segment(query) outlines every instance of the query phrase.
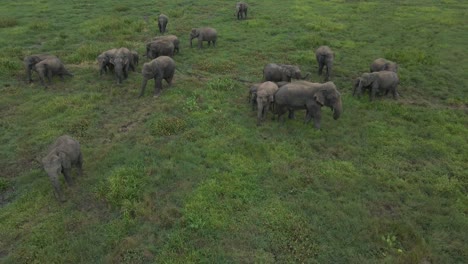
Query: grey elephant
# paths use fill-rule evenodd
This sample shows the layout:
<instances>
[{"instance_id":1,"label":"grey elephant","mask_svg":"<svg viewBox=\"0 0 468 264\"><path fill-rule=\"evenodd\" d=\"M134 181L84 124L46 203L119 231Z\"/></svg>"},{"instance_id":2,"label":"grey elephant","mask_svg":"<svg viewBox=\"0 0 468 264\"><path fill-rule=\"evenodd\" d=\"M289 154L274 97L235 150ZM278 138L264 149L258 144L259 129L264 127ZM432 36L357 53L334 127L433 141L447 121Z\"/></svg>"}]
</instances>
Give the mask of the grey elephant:
<instances>
[{"instance_id":1,"label":"grey elephant","mask_svg":"<svg viewBox=\"0 0 468 264\"><path fill-rule=\"evenodd\" d=\"M216 46L217 36L217 31L213 28L207 27L203 27L201 28L192 28L190 35L190 45L192 48L192 40L195 38L199 39L198 40L198 48L200 49L202 48L202 44L203 40L208 42L209 47L211 42L212 43L214 48Z\"/></svg>"},{"instance_id":2,"label":"grey elephant","mask_svg":"<svg viewBox=\"0 0 468 264\"><path fill-rule=\"evenodd\" d=\"M157 39L147 43L146 48L146 57L150 59L154 59L160 56L166 56L173 57L174 55L175 47L172 41L168 39Z\"/></svg>"},{"instance_id":3,"label":"grey elephant","mask_svg":"<svg viewBox=\"0 0 468 264\"><path fill-rule=\"evenodd\" d=\"M331 78L330 77L332 71L334 58L335 57L334 53L329 46L320 46L316 51L315 53L317 62L318 62L318 76L322 75L323 68L326 66L326 76L325 80L327 81Z\"/></svg>"},{"instance_id":4,"label":"grey elephant","mask_svg":"<svg viewBox=\"0 0 468 264\"><path fill-rule=\"evenodd\" d=\"M164 36L158 36L153 38L153 41L159 40L161 39L168 40L172 42L174 46L174 53L179 53L179 42L180 44L178 37L174 35L166 35Z\"/></svg>"},{"instance_id":5,"label":"grey elephant","mask_svg":"<svg viewBox=\"0 0 468 264\"><path fill-rule=\"evenodd\" d=\"M244 2L237 2L236 5L236 12L237 18L238 20L242 19L246 19L247 17L248 5Z\"/></svg>"},{"instance_id":6,"label":"grey elephant","mask_svg":"<svg viewBox=\"0 0 468 264\"><path fill-rule=\"evenodd\" d=\"M278 115L278 120L281 120L281 116L288 111L292 111L302 109L306 109L306 117L304 122L307 123L313 118L315 128L319 129L321 124L321 107L326 106L331 108L333 112L333 117L335 120L339 118L342 112L342 105L341 96L334 83L333 82L319 83L315 83L304 81L299 81L290 83L283 86L275 93L275 110Z\"/></svg>"},{"instance_id":7,"label":"grey elephant","mask_svg":"<svg viewBox=\"0 0 468 264\"><path fill-rule=\"evenodd\" d=\"M73 181L71 177L71 171L72 167L77 167L80 176L82 176L83 157L80 148L80 143L68 135L64 135L57 138L56 140L49 148L48 154L42 159L42 164L49 177L55 191L55 197L60 201L65 201L62 191L60 187L59 178L60 172L64 175L66 182L69 186L73 185Z\"/></svg>"},{"instance_id":8,"label":"grey elephant","mask_svg":"<svg viewBox=\"0 0 468 264\"><path fill-rule=\"evenodd\" d=\"M57 75L63 80L64 75L65 76L73 76L72 72L71 74L67 69L65 69L64 65L61 60L56 57L52 57L43 60L34 65L34 69L38 74L40 78L41 84L45 87L47 87L44 80L47 78L49 83L51 83L51 80L53 76Z\"/></svg>"},{"instance_id":9,"label":"grey elephant","mask_svg":"<svg viewBox=\"0 0 468 264\"><path fill-rule=\"evenodd\" d=\"M143 80L141 90L139 97L143 97L147 83L149 79L154 79L155 85L154 97L159 97L162 87L162 80L165 79L169 86L171 86L173 77L175 72L175 64L174 60L170 57L166 56L161 56L149 62L144 64L142 70Z\"/></svg>"},{"instance_id":10,"label":"grey elephant","mask_svg":"<svg viewBox=\"0 0 468 264\"><path fill-rule=\"evenodd\" d=\"M252 108L252 112L257 106L257 91L258 87L263 83L253 83L249 88L249 95L248 93L249 104L251 104ZM284 82L280 81L282 82L276 82L276 84L278 87L278 88L289 83L290 82Z\"/></svg>"},{"instance_id":11,"label":"grey elephant","mask_svg":"<svg viewBox=\"0 0 468 264\"><path fill-rule=\"evenodd\" d=\"M392 71L396 73L397 73L398 69L398 67L397 63L393 62L394 61L387 60L383 58L379 58L375 60L374 60L370 67L370 72L387 71Z\"/></svg>"},{"instance_id":12,"label":"grey elephant","mask_svg":"<svg viewBox=\"0 0 468 264\"><path fill-rule=\"evenodd\" d=\"M168 17L166 15L162 14L161 13L158 17L158 24L159 32L163 34L166 32L166 27L168 23Z\"/></svg>"},{"instance_id":13,"label":"grey elephant","mask_svg":"<svg viewBox=\"0 0 468 264\"><path fill-rule=\"evenodd\" d=\"M97 60L98 62L100 75L104 74L102 73L107 73L108 70L113 70L114 68L113 64L110 63L110 58L114 55L117 50L118 49L110 49L112 50L105 51L98 55Z\"/></svg>"},{"instance_id":14,"label":"grey elephant","mask_svg":"<svg viewBox=\"0 0 468 264\"><path fill-rule=\"evenodd\" d=\"M394 99L398 99L399 95L397 91L397 88L399 84L399 78L396 72L390 71L379 71L377 72L369 73L365 73L360 76L356 81L354 88L353 95L357 95L359 97L362 93L364 89L369 89L370 91L369 95L370 101L374 100L377 92L385 92L385 96L391 91Z\"/></svg>"},{"instance_id":15,"label":"grey elephant","mask_svg":"<svg viewBox=\"0 0 468 264\"><path fill-rule=\"evenodd\" d=\"M257 126L261 125L261 123L265 118L269 110L270 106L274 101L274 98L275 94L278 90L279 89L277 84L273 82L269 81L263 83L258 86L256 95L257 95L256 99L257 103Z\"/></svg>"},{"instance_id":16,"label":"grey elephant","mask_svg":"<svg viewBox=\"0 0 468 264\"><path fill-rule=\"evenodd\" d=\"M301 71L299 67L294 65L290 65L270 63L266 65L265 66L263 70L263 75L264 81L281 82L291 82L292 78L300 80L303 80L308 77L309 74L306 74L306 76L302 76Z\"/></svg>"},{"instance_id":17,"label":"grey elephant","mask_svg":"<svg viewBox=\"0 0 468 264\"><path fill-rule=\"evenodd\" d=\"M139 56L137 51L132 50L130 51L131 55L131 62L129 68L133 71L135 72L136 70L136 68L139 63Z\"/></svg>"},{"instance_id":18,"label":"grey elephant","mask_svg":"<svg viewBox=\"0 0 468 264\"><path fill-rule=\"evenodd\" d=\"M114 53L110 55L109 63L113 65L115 74L117 81L118 84L121 84L124 79L128 78L128 72L131 67L135 68L137 66L131 66L133 62L133 56L129 49L122 47L123 48L116 49Z\"/></svg>"},{"instance_id":19,"label":"grey elephant","mask_svg":"<svg viewBox=\"0 0 468 264\"><path fill-rule=\"evenodd\" d=\"M50 58L57 58L56 56L47 54L34 54L36 55L32 55L26 56L23 60L23 61L25 68L27 79L27 80L29 83L33 81L31 77L31 72L36 64L43 60Z\"/></svg>"}]
</instances>

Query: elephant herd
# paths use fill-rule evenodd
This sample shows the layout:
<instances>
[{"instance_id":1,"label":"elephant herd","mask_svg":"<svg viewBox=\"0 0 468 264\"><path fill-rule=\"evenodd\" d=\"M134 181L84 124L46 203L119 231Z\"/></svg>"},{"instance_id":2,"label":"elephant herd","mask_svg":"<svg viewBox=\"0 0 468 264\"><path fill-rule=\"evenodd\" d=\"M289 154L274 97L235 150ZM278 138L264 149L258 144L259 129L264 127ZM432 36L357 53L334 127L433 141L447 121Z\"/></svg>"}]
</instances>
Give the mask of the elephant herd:
<instances>
[{"instance_id":1,"label":"elephant herd","mask_svg":"<svg viewBox=\"0 0 468 264\"><path fill-rule=\"evenodd\" d=\"M335 84L330 81L333 69L334 53L329 46L322 46L315 50L319 76L326 67L325 83L315 83L307 81L309 74L303 74L298 66L293 65L270 63L266 64L263 69L263 82L251 85L249 92L249 101L254 111L257 107L257 125L261 125L270 110L279 120L284 121L284 115L287 111L289 119L295 118L295 110L306 110L304 123L308 123L313 119L315 128L319 129L321 120L321 108L325 106L331 109L335 120L339 118L343 110L341 96ZM146 45L146 52L143 56L150 60L143 64L141 72L143 79L139 96L143 96L148 80L153 79L155 84L154 96L158 97L161 92L163 79L171 86L176 67L173 57L180 52L180 46L179 39L174 35L165 35L169 17L161 13L157 19L159 32L163 35L152 38ZM83 159L78 141L67 135L63 135L56 139L49 149L47 154L42 160L43 167L49 176L57 199L61 201L65 200L60 187L58 177L62 172L68 185L72 185L71 170L73 166L77 167L81 176ZM365 73L356 79L353 94L359 96L368 89L371 101L378 92L392 93L394 98L398 98L397 88L399 81L397 73L398 67L396 63L383 59L377 59L371 64L370 73ZM108 49L98 55L99 75L113 72L119 85L129 76L129 71L136 71L140 58L137 52L124 47ZM52 76L58 76L62 79L66 76L74 76L65 67L61 60L54 55L44 54L38 54L25 57L24 62L28 82L32 82L31 74L32 70L38 73L41 84L46 87L46 78L50 85ZM217 37L217 31L213 28L205 27L191 29L189 36L191 48L193 39L198 39L198 48L202 48L204 41L208 42L208 46L216 47ZM247 18L248 5L243 2L237 2L235 15L239 21Z\"/></svg>"}]
</instances>

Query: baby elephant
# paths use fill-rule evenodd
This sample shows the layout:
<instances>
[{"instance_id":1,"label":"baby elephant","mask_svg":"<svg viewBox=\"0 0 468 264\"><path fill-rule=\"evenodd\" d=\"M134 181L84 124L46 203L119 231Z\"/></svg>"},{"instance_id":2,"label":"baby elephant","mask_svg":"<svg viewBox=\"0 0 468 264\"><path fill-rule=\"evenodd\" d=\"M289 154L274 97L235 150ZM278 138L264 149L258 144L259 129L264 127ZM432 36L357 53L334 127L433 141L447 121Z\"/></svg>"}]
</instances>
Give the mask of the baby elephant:
<instances>
[{"instance_id":1,"label":"baby elephant","mask_svg":"<svg viewBox=\"0 0 468 264\"><path fill-rule=\"evenodd\" d=\"M245 2L237 2L236 5L236 12L237 18L238 20L242 19L246 19L247 18L247 14L248 6Z\"/></svg>"},{"instance_id":2,"label":"baby elephant","mask_svg":"<svg viewBox=\"0 0 468 264\"><path fill-rule=\"evenodd\" d=\"M34 69L39 75L41 82L41 83L44 87L48 87L45 84L44 79L47 78L49 83L51 83L51 78L56 75L61 76L59 77L63 80L63 75L74 76L69 71L65 69L64 64L56 57L50 57L52 58L47 58L35 64Z\"/></svg>"},{"instance_id":3,"label":"baby elephant","mask_svg":"<svg viewBox=\"0 0 468 264\"><path fill-rule=\"evenodd\" d=\"M23 60L23 61L25 68L28 82L32 82L33 81L31 77L31 70L33 70L34 66L41 61L50 58L57 58L56 56L47 54L36 54L34 55L26 56Z\"/></svg>"},{"instance_id":4,"label":"baby elephant","mask_svg":"<svg viewBox=\"0 0 468 264\"><path fill-rule=\"evenodd\" d=\"M385 92L385 96L391 91L394 99L398 99L399 96L397 91L397 87L399 83L399 79L397 74L392 71L378 71L380 72L366 73L362 74L356 81L353 93L353 95L357 94L358 98L362 93L363 89L369 89L370 91L369 97L371 102L374 99L377 92Z\"/></svg>"},{"instance_id":5,"label":"baby elephant","mask_svg":"<svg viewBox=\"0 0 468 264\"><path fill-rule=\"evenodd\" d=\"M215 29L207 27L203 27L205 28L194 28L191 30L190 37L190 45L192 48L192 40L195 38L199 39L198 40L198 48L200 49L202 48L202 44L203 40L208 42L208 46L210 46L210 43L213 43L213 47L217 46L216 45L217 36L217 32Z\"/></svg>"},{"instance_id":6,"label":"baby elephant","mask_svg":"<svg viewBox=\"0 0 468 264\"><path fill-rule=\"evenodd\" d=\"M66 181L69 186L74 185L71 176L71 170L72 166L76 166L79 171L79 175L82 176L82 168L83 160L79 142L67 135L62 135L49 147L49 153L42 160L43 166L48 175L55 190L55 196L60 201L65 201L63 194L61 190L59 180L58 178L60 173L63 173Z\"/></svg>"},{"instance_id":7,"label":"baby elephant","mask_svg":"<svg viewBox=\"0 0 468 264\"><path fill-rule=\"evenodd\" d=\"M258 86L256 96L257 94L257 112L258 110L257 117L257 126L261 125L261 123L265 118L269 109L270 105L274 102L274 96L275 94L278 90L279 89L277 84L273 82L269 81L263 83Z\"/></svg>"},{"instance_id":8,"label":"baby elephant","mask_svg":"<svg viewBox=\"0 0 468 264\"><path fill-rule=\"evenodd\" d=\"M166 31L166 27L168 23L168 17L166 15L162 14L160 14L158 18L158 26L160 33L164 34Z\"/></svg>"},{"instance_id":9,"label":"baby elephant","mask_svg":"<svg viewBox=\"0 0 468 264\"><path fill-rule=\"evenodd\" d=\"M162 82L163 78L171 87L171 85L175 70L175 63L173 59L167 56L161 56L143 65L142 73L143 77L143 81L141 91L139 97L143 97L147 82L150 78L155 80L155 86L154 97L159 97L162 87Z\"/></svg>"},{"instance_id":10,"label":"baby elephant","mask_svg":"<svg viewBox=\"0 0 468 264\"><path fill-rule=\"evenodd\" d=\"M329 80L333 65L334 55L333 51L327 46L321 46L316 50L315 55L316 53L316 59L318 63L319 68L318 69L318 75L321 75L324 67L325 66L327 67L326 76L325 80L328 81Z\"/></svg>"},{"instance_id":11,"label":"baby elephant","mask_svg":"<svg viewBox=\"0 0 468 264\"><path fill-rule=\"evenodd\" d=\"M397 73L398 69L398 67L397 63L387 60L383 58L377 58L379 59L374 60L370 67L370 72L387 71L392 71L396 73Z\"/></svg>"}]
</instances>

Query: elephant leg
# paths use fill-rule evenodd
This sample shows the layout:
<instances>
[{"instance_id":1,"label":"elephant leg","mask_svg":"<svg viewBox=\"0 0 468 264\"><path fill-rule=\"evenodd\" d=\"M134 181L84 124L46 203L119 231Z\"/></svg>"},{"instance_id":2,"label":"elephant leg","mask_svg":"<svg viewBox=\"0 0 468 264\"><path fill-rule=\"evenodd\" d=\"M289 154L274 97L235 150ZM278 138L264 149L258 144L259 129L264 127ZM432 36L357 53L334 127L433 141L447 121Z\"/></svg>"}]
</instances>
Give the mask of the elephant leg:
<instances>
[{"instance_id":1,"label":"elephant leg","mask_svg":"<svg viewBox=\"0 0 468 264\"><path fill-rule=\"evenodd\" d=\"M283 123L285 122L284 118L282 118L283 114L286 113L287 110L285 106L280 106L276 105L278 117L278 121L279 123L282 119L282 124Z\"/></svg>"},{"instance_id":2,"label":"elephant leg","mask_svg":"<svg viewBox=\"0 0 468 264\"><path fill-rule=\"evenodd\" d=\"M199 37L198 42L198 48L201 49L202 47L202 41Z\"/></svg>"},{"instance_id":3,"label":"elephant leg","mask_svg":"<svg viewBox=\"0 0 468 264\"><path fill-rule=\"evenodd\" d=\"M393 99L396 100L399 98L399 95L396 89L395 89L392 91L393 95Z\"/></svg>"},{"instance_id":4,"label":"elephant leg","mask_svg":"<svg viewBox=\"0 0 468 264\"><path fill-rule=\"evenodd\" d=\"M373 85L371 88L370 95L370 101L372 101L376 98L375 97L378 90L378 87Z\"/></svg>"},{"instance_id":5,"label":"elephant leg","mask_svg":"<svg viewBox=\"0 0 468 264\"><path fill-rule=\"evenodd\" d=\"M170 87L172 86L172 82L173 76L165 78L165 80L168 84L169 88Z\"/></svg>"},{"instance_id":6,"label":"elephant leg","mask_svg":"<svg viewBox=\"0 0 468 264\"><path fill-rule=\"evenodd\" d=\"M52 80L51 82L52 78L52 71L51 70L47 70L46 73L46 74L49 84L51 84Z\"/></svg>"},{"instance_id":7,"label":"elephant leg","mask_svg":"<svg viewBox=\"0 0 468 264\"><path fill-rule=\"evenodd\" d=\"M321 75L322 73L322 72L324 65L321 63L319 63L318 75Z\"/></svg>"},{"instance_id":8,"label":"elephant leg","mask_svg":"<svg viewBox=\"0 0 468 264\"><path fill-rule=\"evenodd\" d=\"M62 171L64 175L64 177L66 181L69 186L73 186L74 185L73 181L71 177L71 168L63 168L63 171Z\"/></svg>"},{"instance_id":9,"label":"elephant leg","mask_svg":"<svg viewBox=\"0 0 468 264\"><path fill-rule=\"evenodd\" d=\"M288 118L291 119L295 119L295 115L294 110L290 109L289 108Z\"/></svg>"},{"instance_id":10,"label":"elephant leg","mask_svg":"<svg viewBox=\"0 0 468 264\"><path fill-rule=\"evenodd\" d=\"M141 90L139 97L142 97L144 94L148 79L144 78L142 83Z\"/></svg>"},{"instance_id":11,"label":"elephant leg","mask_svg":"<svg viewBox=\"0 0 468 264\"><path fill-rule=\"evenodd\" d=\"M57 175L53 177L50 177L51 183L54 189L54 195L59 201L64 202L65 200L63 194L61 190L60 185L58 178L58 175Z\"/></svg>"},{"instance_id":12,"label":"elephant leg","mask_svg":"<svg viewBox=\"0 0 468 264\"><path fill-rule=\"evenodd\" d=\"M155 78L155 84L154 97L159 97L160 94L162 89L162 78Z\"/></svg>"}]
</instances>

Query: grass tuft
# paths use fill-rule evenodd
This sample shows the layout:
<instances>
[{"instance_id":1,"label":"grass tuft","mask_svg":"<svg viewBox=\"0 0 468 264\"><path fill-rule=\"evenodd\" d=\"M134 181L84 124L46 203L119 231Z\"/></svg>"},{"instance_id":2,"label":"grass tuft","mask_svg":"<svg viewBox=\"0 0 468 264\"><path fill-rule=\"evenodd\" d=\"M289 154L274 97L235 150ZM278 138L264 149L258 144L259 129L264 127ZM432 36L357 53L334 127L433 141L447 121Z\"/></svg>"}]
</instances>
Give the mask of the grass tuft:
<instances>
[{"instance_id":1,"label":"grass tuft","mask_svg":"<svg viewBox=\"0 0 468 264\"><path fill-rule=\"evenodd\" d=\"M14 18L2 17L4 18L0 18L0 28L4 28L13 27L18 25L18 21Z\"/></svg>"}]
</instances>

